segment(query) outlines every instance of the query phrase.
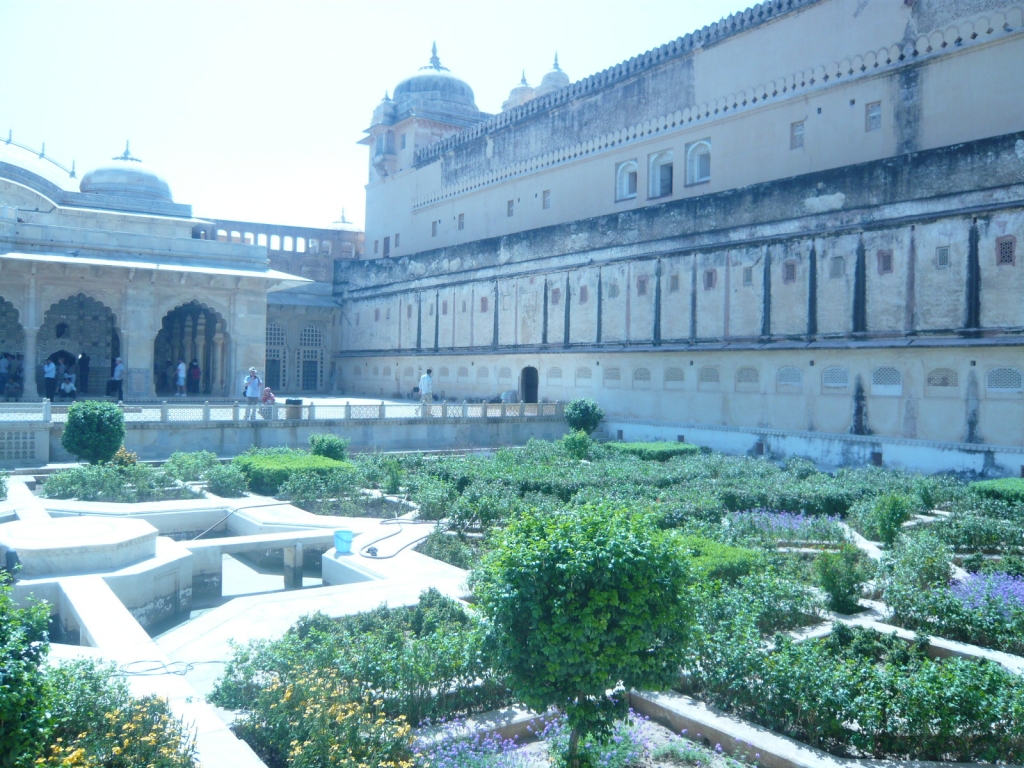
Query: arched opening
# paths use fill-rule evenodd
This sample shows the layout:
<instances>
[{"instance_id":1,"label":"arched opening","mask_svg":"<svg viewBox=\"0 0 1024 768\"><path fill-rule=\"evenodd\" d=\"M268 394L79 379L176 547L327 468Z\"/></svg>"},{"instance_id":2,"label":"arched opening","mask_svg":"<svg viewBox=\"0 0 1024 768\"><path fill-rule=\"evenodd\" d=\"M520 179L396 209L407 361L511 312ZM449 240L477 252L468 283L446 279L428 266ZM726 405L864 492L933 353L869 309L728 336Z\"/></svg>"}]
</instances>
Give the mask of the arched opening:
<instances>
[{"instance_id":1,"label":"arched opening","mask_svg":"<svg viewBox=\"0 0 1024 768\"><path fill-rule=\"evenodd\" d=\"M300 332L299 345L297 352L297 366L301 391L306 392L316 392L321 391L324 381L324 362L325 358L324 335L321 329L314 324L309 324Z\"/></svg>"},{"instance_id":2,"label":"arched opening","mask_svg":"<svg viewBox=\"0 0 1024 768\"><path fill-rule=\"evenodd\" d=\"M80 293L53 304L46 312L36 338L36 379L38 390L41 394L45 392L43 365L52 356L59 370L62 362L65 370L71 369L75 377L76 388L80 394L103 394L103 385L112 375L115 360L121 353L116 317L111 309L98 300Z\"/></svg>"},{"instance_id":3,"label":"arched opening","mask_svg":"<svg viewBox=\"0 0 1024 768\"><path fill-rule=\"evenodd\" d=\"M539 374L537 369L533 367L526 367L522 369L520 379L520 391L522 403L538 403L538 397Z\"/></svg>"},{"instance_id":4,"label":"arched opening","mask_svg":"<svg viewBox=\"0 0 1024 768\"><path fill-rule=\"evenodd\" d=\"M288 357L285 331L278 323L271 321L267 323L266 334L266 351L265 384L275 392L279 392L286 387L287 375L287 363Z\"/></svg>"},{"instance_id":5,"label":"arched opening","mask_svg":"<svg viewBox=\"0 0 1024 768\"><path fill-rule=\"evenodd\" d=\"M228 335L224 318L217 312L194 300L169 311L163 318L161 328L154 341L155 388L157 393L170 395L176 392L177 368L179 360L184 362L186 367L186 392L193 395L208 394L225 395L230 382L227 373Z\"/></svg>"},{"instance_id":6,"label":"arched opening","mask_svg":"<svg viewBox=\"0 0 1024 768\"><path fill-rule=\"evenodd\" d=\"M0 296L0 362L0 389L0 400L19 399L23 394L23 375L25 344L25 332L19 321L19 313L12 303Z\"/></svg>"}]
</instances>

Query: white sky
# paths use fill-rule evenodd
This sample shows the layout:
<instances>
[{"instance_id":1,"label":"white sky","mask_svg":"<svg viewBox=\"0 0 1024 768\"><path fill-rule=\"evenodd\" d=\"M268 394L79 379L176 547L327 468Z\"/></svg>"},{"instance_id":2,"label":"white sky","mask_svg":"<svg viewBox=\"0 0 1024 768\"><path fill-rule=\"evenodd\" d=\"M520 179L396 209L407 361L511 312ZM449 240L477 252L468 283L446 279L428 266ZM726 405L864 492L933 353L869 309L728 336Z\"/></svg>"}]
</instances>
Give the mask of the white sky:
<instances>
[{"instance_id":1,"label":"white sky","mask_svg":"<svg viewBox=\"0 0 1024 768\"><path fill-rule=\"evenodd\" d=\"M740 0L560 0L501 2L495 0L240 2L43 2L39 0L0 0L0 139L11 129L16 140L35 148L45 141L47 154L67 166L76 159L79 175L122 151L127 138L134 154L168 179L176 201L193 205L194 215L320 227L337 218L343 206L349 219L363 224L368 149L357 144L382 94L428 61L432 41L437 41L441 62L473 87L479 109L496 113L525 68L528 81L536 86L558 52L561 65L573 82L712 22L749 4Z\"/></svg>"}]
</instances>

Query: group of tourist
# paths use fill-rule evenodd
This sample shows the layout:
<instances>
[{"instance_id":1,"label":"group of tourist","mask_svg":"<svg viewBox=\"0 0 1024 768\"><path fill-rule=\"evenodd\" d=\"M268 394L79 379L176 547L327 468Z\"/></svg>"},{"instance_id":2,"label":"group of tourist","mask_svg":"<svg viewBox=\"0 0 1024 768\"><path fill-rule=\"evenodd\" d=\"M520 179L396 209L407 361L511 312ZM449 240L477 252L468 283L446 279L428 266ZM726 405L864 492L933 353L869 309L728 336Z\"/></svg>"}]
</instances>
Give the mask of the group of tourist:
<instances>
[{"instance_id":1,"label":"group of tourist","mask_svg":"<svg viewBox=\"0 0 1024 768\"><path fill-rule=\"evenodd\" d=\"M166 359L162 369L158 367L154 371L158 385L158 391L171 392L178 398L200 393L202 384L202 370L197 360L193 359L187 366L183 357L178 359L176 364L170 359Z\"/></svg>"},{"instance_id":2,"label":"group of tourist","mask_svg":"<svg viewBox=\"0 0 1024 768\"><path fill-rule=\"evenodd\" d=\"M90 359L87 353L83 352L77 356L55 353L47 358L42 365L44 389L44 397L52 402L59 400L75 400L79 393L88 394ZM122 381L124 374L124 367L119 357L115 359L111 380L107 386L107 395L117 394L119 399L123 399Z\"/></svg>"},{"instance_id":3,"label":"group of tourist","mask_svg":"<svg viewBox=\"0 0 1024 768\"><path fill-rule=\"evenodd\" d=\"M23 396L23 383L22 379L24 366L23 354L14 354L4 351L0 357L0 393L8 402L12 400L17 401Z\"/></svg>"}]
</instances>

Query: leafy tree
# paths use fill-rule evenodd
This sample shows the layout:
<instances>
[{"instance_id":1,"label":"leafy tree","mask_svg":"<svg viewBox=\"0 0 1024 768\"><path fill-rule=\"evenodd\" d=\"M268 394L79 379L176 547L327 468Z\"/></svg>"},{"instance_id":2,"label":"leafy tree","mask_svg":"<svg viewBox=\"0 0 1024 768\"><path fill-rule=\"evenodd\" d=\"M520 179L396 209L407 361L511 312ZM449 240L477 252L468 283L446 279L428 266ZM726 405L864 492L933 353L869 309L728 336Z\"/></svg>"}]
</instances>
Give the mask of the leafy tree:
<instances>
[{"instance_id":1,"label":"leafy tree","mask_svg":"<svg viewBox=\"0 0 1024 768\"><path fill-rule=\"evenodd\" d=\"M611 688L666 688L677 680L692 617L685 594L689 579L688 565L669 533L660 531L652 517L606 506L589 506L556 513L526 512L497 535L497 546L487 554L472 579L482 607L490 619L496 666L508 675L512 691L521 701L541 712L554 705L566 713L571 730L566 758L572 768L580 766L580 739L582 735L605 736L623 711Z\"/></svg>"},{"instance_id":2,"label":"leafy tree","mask_svg":"<svg viewBox=\"0 0 1024 768\"><path fill-rule=\"evenodd\" d=\"M125 429L123 412L113 403L102 401L83 401L72 404L67 415L67 421L61 439L62 446L70 453L93 464L109 461L123 444Z\"/></svg>"},{"instance_id":3,"label":"leafy tree","mask_svg":"<svg viewBox=\"0 0 1024 768\"><path fill-rule=\"evenodd\" d=\"M828 596L828 606L830 610L844 614L851 614L860 610L858 599L862 585L868 576L863 561L863 555L857 547L850 543L843 543L837 553L827 552L821 554L814 564L814 572L819 585Z\"/></svg>"},{"instance_id":4,"label":"leafy tree","mask_svg":"<svg viewBox=\"0 0 1024 768\"><path fill-rule=\"evenodd\" d=\"M316 433L309 436L310 453L341 461L347 460L347 453L350 442L348 438L342 438L329 433Z\"/></svg>"},{"instance_id":5,"label":"leafy tree","mask_svg":"<svg viewBox=\"0 0 1024 768\"><path fill-rule=\"evenodd\" d=\"M582 431L589 435L595 430L606 414L594 399L584 398L577 398L566 404L564 411L565 419L571 429Z\"/></svg>"},{"instance_id":6,"label":"leafy tree","mask_svg":"<svg viewBox=\"0 0 1024 768\"><path fill-rule=\"evenodd\" d=\"M9 576L0 573L0 767L25 768L33 764L34 757L46 738L47 732L46 674L43 664L48 648L46 633L48 611L44 604L35 604L25 608L16 608L10 595Z\"/></svg>"}]
</instances>

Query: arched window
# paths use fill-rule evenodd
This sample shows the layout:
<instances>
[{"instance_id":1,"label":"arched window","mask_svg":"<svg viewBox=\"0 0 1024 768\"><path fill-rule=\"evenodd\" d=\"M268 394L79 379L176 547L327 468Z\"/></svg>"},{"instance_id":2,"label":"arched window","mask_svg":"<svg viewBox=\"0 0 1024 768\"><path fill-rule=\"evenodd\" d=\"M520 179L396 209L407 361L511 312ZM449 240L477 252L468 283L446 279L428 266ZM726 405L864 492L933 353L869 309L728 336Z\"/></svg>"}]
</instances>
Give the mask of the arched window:
<instances>
[{"instance_id":1,"label":"arched window","mask_svg":"<svg viewBox=\"0 0 1024 768\"><path fill-rule=\"evenodd\" d=\"M637 178L638 168L636 160L630 160L618 164L616 167L616 201L628 200L636 198L637 192Z\"/></svg>"},{"instance_id":2,"label":"arched window","mask_svg":"<svg viewBox=\"0 0 1024 768\"><path fill-rule=\"evenodd\" d=\"M216 239L219 241L228 241L228 234L226 230L218 229L216 235Z\"/></svg>"},{"instance_id":3,"label":"arched window","mask_svg":"<svg viewBox=\"0 0 1024 768\"><path fill-rule=\"evenodd\" d=\"M484 380L489 378L489 368L485 366L482 366L477 369L477 380Z\"/></svg>"},{"instance_id":4,"label":"arched window","mask_svg":"<svg viewBox=\"0 0 1024 768\"><path fill-rule=\"evenodd\" d=\"M603 378L604 385L610 387L618 387L620 383L621 375L619 367L608 367L604 369Z\"/></svg>"},{"instance_id":5,"label":"arched window","mask_svg":"<svg viewBox=\"0 0 1024 768\"><path fill-rule=\"evenodd\" d=\"M271 322L267 324L266 333L266 346L271 347L276 347L285 346L286 342L285 332L281 326L275 322Z\"/></svg>"},{"instance_id":6,"label":"arched window","mask_svg":"<svg viewBox=\"0 0 1024 768\"><path fill-rule=\"evenodd\" d=\"M449 368L447 367L441 367L439 373L439 378L447 379L450 375Z\"/></svg>"},{"instance_id":7,"label":"arched window","mask_svg":"<svg viewBox=\"0 0 1024 768\"><path fill-rule=\"evenodd\" d=\"M744 367L737 370L735 378L737 384L759 384L759 372L754 367Z\"/></svg>"},{"instance_id":8,"label":"arched window","mask_svg":"<svg viewBox=\"0 0 1024 768\"><path fill-rule=\"evenodd\" d=\"M311 238L308 242L308 249L309 253L314 254L319 253L319 240Z\"/></svg>"},{"instance_id":9,"label":"arched window","mask_svg":"<svg viewBox=\"0 0 1024 768\"><path fill-rule=\"evenodd\" d=\"M382 373L382 377L386 379L390 378L391 376L391 370L390 366L385 366L383 369Z\"/></svg>"},{"instance_id":10,"label":"arched window","mask_svg":"<svg viewBox=\"0 0 1024 768\"><path fill-rule=\"evenodd\" d=\"M508 367L503 367L499 369L498 376L499 380L507 380L511 379L512 375L511 369Z\"/></svg>"},{"instance_id":11,"label":"arched window","mask_svg":"<svg viewBox=\"0 0 1024 768\"><path fill-rule=\"evenodd\" d=\"M293 250L293 238L290 236L284 236L283 241L283 250L289 252Z\"/></svg>"},{"instance_id":12,"label":"arched window","mask_svg":"<svg viewBox=\"0 0 1024 768\"><path fill-rule=\"evenodd\" d=\"M403 378L408 379L412 379L414 375L414 371L412 366L406 366L403 370Z\"/></svg>"},{"instance_id":13,"label":"arched window","mask_svg":"<svg viewBox=\"0 0 1024 768\"><path fill-rule=\"evenodd\" d=\"M361 377L362 373L362 370L360 366L354 366L353 371L353 376L356 377Z\"/></svg>"},{"instance_id":14,"label":"arched window","mask_svg":"<svg viewBox=\"0 0 1024 768\"><path fill-rule=\"evenodd\" d=\"M299 237L301 238L296 238L296 251L299 253L306 253L306 239Z\"/></svg>"},{"instance_id":15,"label":"arched window","mask_svg":"<svg viewBox=\"0 0 1024 768\"><path fill-rule=\"evenodd\" d=\"M271 235L270 239L270 243L269 250L274 251L280 251L280 235Z\"/></svg>"},{"instance_id":16,"label":"arched window","mask_svg":"<svg viewBox=\"0 0 1024 768\"><path fill-rule=\"evenodd\" d=\"M1022 388L1022 372L1016 368L1004 367L991 369L987 374L986 379L986 387L989 391L1002 392L1019 392Z\"/></svg>"},{"instance_id":17,"label":"arched window","mask_svg":"<svg viewBox=\"0 0 1024 768\"><path fill-rule=\"evenodd\" d=\"M267 234L261 233L257 235L257 245L266 247L268 243L267 238Z\"/></svg>"},{"instance_id":18,"label":"arched window","mask_svg":"<svg viewBox=\"0 0 1024 768\"><path fill-rule=\"evenodd\" d=\"M684 381L684 369L677 367L670 367L665 370L664 375L664 387L667 389L681 389Z\"/></svg>"},{"instance_id":19,"label":"arched window","mask_svg":"<svg viewBox=\"0 0 1024 768\"><path fill-rule=\"evenodd\" d=\"M780 391L796 391L802 389L802 372L799 368L792 366L786 366L779 369L777 373L777 382Z\"/></svg>"},{"instance_id":20,"label":"arched window","mask_svg":"<svg viewBox=\"0 0 1024 768\"><path fill-rule=\"evenodd\" d=\"M650 155L648 161L649 198L655 198L671 196L673 192L673 153L669 150Z\"/></svg>"},{"instance_id":21,"label":"arched window","mask_svg":"<svg viewBox=\"0 0 1024 768\"><path fill-rule=\"evenodd\" d=\"M575 372L575 382L577 386L590 386L592 382L592 370L588 367L584 366L582 367L578 367Z\"/></svg>"},{"instance_id":22,"label":"arched window","mask_svg":"<svg viewBox=\"0 0 1024 768\"><path fill-rule=\"evenodd\" d=\"M548 369L548 373L547 376L549 385L551 383L560 385L562 377L562 372L561 368L554 367Z\"/></svg>"},{"instance_id":23,"label":"arched window","mask_svg":"<svg viewBox=\"0 0 1024 768\"><path fill-rule=\"evenodd\" d=\"M902 376L897 368L890 366L882 366L872 370L872 394L880 396L902 396Z\"/></svg>"},{"instance_id":24,"label":"arched window","mask_svg":"<svg viewBox=\"0 0 1024 768\"><path fill-rule=\"evenodd\" d=\"M468 378L469 374L467 367L459 367L457 372L458 378L463 379Z\"/></svg>"},{"instance_id":25,"label":"arched window","mask_svg":"<svg viewBox=\"0 0 1024 768\"><path fill-rule=\"evenodd\" d=\"M706 366L701 368L698 374L698 389L717 389L720 383L720 373L717 367Z\"/></svg>"},{"instance_id":26,"label":"arched window","mask_svg":"<svg viewBox=\"0 0 1024 768\"><path fill-rule=\"evenodd\" d=\"M843 367L833 366L823 369L822 376L822 387L825 389L846 389L849 385L849 370Z\"/></svg>"},{"instance_id":27,"label":"arched window","mask_svg":"<svg viewBox=\"0 0 1024 768\"><path fill-rule=\"evenodd\" d=\"M649 388L651 381L651 371L647 368L642 367L634 369L632 376L633 388Z\"/></svg>"},{"instance_id":28,"label":"arched window","mask_svg":"<svg viewBox=\"0 0 1024 768\"><path fill-rule=\"evenodd\" d=\"M956 371L950 368L937 368L928 373L926 379L926 386L933 387L947 387L954 388L958 386L958 375Z\"/></svg>"},{"instance_id":29,"label":"arched window","mask_svg":"<svg viewBox=\"0 0 1024 768\"><path fill-rule=\"evenodd\" d=\"M321 330L315 325L307 325L300 334L300 346L305 347L323 347L323 335Z\"/></svg>"},{"instance_id":30,"label":"arched window","mask_svg":"<svg viewBox=\"0 0 1024 768\"><path fill-rule=\"evenodd\" d=\"M379 376L379 368L375 365L372 370L372 376L375 377Z\"/></svg>"},{"instance_id":31,"label":"arched window","mask_svg":"<svg viewBox=\"0 0 1024 768\"><path fill-rule=\"evenodd\" d=\"M688 145L686 150L687 162L687 184L696 184L710 181L711 173L711 146L710 139L704 139Z\"/></svg>"}]
</instances>

